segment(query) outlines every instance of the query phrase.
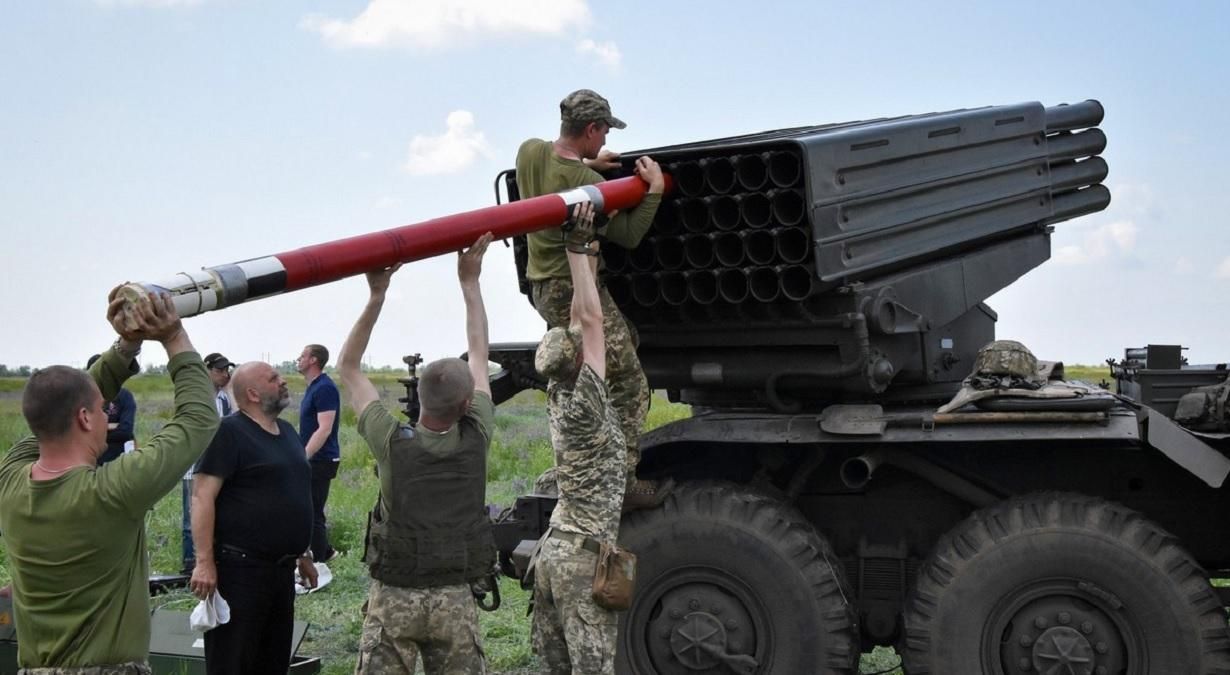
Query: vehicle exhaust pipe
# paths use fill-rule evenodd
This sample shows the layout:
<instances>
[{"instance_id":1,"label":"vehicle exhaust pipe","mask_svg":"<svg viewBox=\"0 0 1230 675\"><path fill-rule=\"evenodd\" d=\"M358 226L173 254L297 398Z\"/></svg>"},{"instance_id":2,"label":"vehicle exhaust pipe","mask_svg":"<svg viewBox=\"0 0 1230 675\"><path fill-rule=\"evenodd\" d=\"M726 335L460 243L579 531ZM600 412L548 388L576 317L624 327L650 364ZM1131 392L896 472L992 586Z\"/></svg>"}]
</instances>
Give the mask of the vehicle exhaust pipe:
<instances>
[{"instance_id":1,"label":"vehicle exhaust pipe","mask_svg":"<svg viewBox=\"0 0 1230 675\"><path fill-rule=\"evenodd\" d=\"M735 158L735 170L738 183L744 191L756 191L764 187L768 179L767 153L742 154Z\"/></svg>"},{"instance_id":2,"label":"vehicle exhaust pipe","mask_svg":"<svg viewBox=\"0 0 1230 675\"><path fill-rule=\"evenodd\" d=\"M960 476L917 455L897 449L880 448L846 460L840 466L839 475L844 485L852 489L862 489L871 481L877 468L890 465L913 474L942 490L975 507L985 507L1000 501L1000 497Z\"/></svg>"},{"instance_id":3,"label":"vehicle exhaust pipe","mask_svg":"<svg viewBox=\"0 0 1230 675\"><path fill-rule=\"evenodd\" d=\"M802 166L800 157L793 152L785 151L771 152L768 161L768 169L769 177L773 184L780 188L788 188L796 186L802 179Z\"/></svg>"},{"instance_id":4,"label":"vehicle exhaust pipe","mask_svg":"<svg viewBox=\"0 0 1230 675\"><path fill-rule=\"evenodd\" d=\"M840 464L839 473L840 479L845 486L851 489L863 489L869 483L874 472L883 462L883 454L878 451L871 451L859 456L847 459Z\"/></svg>"}]
</instances>

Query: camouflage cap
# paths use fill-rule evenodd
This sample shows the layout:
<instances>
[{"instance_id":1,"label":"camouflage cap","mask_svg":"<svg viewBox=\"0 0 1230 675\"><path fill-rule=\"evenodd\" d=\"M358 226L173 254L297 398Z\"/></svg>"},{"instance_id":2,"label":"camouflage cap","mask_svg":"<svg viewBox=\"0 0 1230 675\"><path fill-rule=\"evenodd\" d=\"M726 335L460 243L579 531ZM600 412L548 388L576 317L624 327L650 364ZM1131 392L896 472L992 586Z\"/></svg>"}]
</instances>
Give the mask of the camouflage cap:
<instances>
[{"instance_id":1,"label":"camouflage cap","mask_svg":"<svg viewBox=\"0 0 1230 675\"><path fill-rule=\"evenodd\" d=\"M581 122L602 121L608 124L611 128L620 129L626 128L626 123L613 116L609 102L599 94L589 89L580 89L569 94L560 102L561 119L565 121L576 121Z\"/></svg>"},{"instance_id":2,"label":"camouflage cap","mask_svg":"<svg viewBox=\"0 0 1230 675\"><path fill-rule=\"evenodd\" d=\"M568 380L575 374L578 357L581 349L582 337L580 331L572 328L565 329L556 327L549 330L544 336L535 352L535 368L539 374L551 380Z\"/></svg>"}]
</instances>

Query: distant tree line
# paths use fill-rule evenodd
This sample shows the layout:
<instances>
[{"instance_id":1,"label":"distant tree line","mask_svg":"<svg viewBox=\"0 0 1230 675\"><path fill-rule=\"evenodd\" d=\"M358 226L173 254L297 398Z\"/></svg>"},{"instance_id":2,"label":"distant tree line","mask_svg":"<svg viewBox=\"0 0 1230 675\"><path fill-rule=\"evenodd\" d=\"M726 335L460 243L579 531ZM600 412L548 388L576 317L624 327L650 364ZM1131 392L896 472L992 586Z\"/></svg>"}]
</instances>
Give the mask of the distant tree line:
<instances>
[{"instance_id":1,"label":"distant tree line","mask_svg":"<svg viewBox=\"0 0 1230 675\"><path fill-rule=\"evenodd\" d=\"M32 371L31 366L25 365L11 368L3 364L0 364L0 377L29 377Z\"/></svg>"}]
</instances>

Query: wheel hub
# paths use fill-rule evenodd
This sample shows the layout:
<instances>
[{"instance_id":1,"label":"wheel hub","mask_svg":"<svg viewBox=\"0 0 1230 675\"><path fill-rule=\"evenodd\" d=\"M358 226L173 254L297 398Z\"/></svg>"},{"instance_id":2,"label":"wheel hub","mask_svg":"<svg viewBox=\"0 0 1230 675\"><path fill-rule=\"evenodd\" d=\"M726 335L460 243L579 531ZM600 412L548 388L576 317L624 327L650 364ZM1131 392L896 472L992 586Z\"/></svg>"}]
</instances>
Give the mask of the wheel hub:
<instances>
[{"instance_id":1,"label":"wheel hub","mask_svg":"<svg viewBox=\"0 0 1230 675\"><path fill-rule=\"evenodd\" d=\"M1046 630L1033 645L1032 654L1032 666L1037 672L1049 675L1083 675L1091 672L1095 658L1093 645L1078 631L1069 627L1060 626Z\"/></svg>"},{"instance_id":2,"label":"wheel hub","mask_svg":"<svg viewBox=\"0 0 1230 675\"><path fill-rule=\"evenodd\" d=\"M693 670L704 670L717 666L721 661L714 652L724 653L726 649L726 632L721 622L711 614L704 612L692 612L684 617L671 633L670 644L675 657L680 663Z\"/></svg>"},{"instance_id":3,"label":"wheel hub","mask_svg":"<svg viewBox=\"0 0 1230 675\"><path fill-rule=\"evenodd\" d=\"M998 617L992 624L1002 627L990 634L999 636L999 667L992 671L1006 675L1102 675L1125 673L1136 675L1137 667L1127 665L1141 663L1139 656L1132 657L1140 647L1133 630L1123 623L1111 602L1101 595L1087 591L1088 584L1048 581L1024 589L1002 605Z\"/></svg>"},{"instance_id":4,"label":"wheel hub","mask_svg":"<svg viewBox=\"0 0 1230 675\"><path fill-rule=\"evenodd\" d=\"M695 581L682 583L666 590L657 602L646 632L648 654L658 673L705 671L721 668L734 672L754 672L757 665L755 655L758 648L756 624L745 605L727 590L715 584Z\"/></svg>"}]
</instances>

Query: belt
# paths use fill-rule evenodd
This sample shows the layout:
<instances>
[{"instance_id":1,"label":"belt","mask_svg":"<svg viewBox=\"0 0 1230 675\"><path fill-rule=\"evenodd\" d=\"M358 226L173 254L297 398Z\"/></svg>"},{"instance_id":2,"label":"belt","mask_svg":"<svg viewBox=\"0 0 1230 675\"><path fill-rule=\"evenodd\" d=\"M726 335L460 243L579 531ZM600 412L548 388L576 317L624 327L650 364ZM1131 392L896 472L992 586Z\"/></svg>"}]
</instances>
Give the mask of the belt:
<instances>
[{"instance_id":1,"label":"belt","mask_svg":"<svg viewBox=\"0 0 1230 675\"><path fill-rule=\"evenodd\" d=\"M272 558L268 556L263 556L240 547L227 544L218 544L216 548L218 556L223 557L236 558L273 565L279 567L294 568L299 557L299 554L289 554L276 558Z\"/></svg>"},{"instance_id":2,"label":"belt","mask_svg":"<svg viewBox=\"0 0 1230 675\"><path fill-rule=\"evenodd\" d=\"M597 554L600 552L600 545L598 541L585 535L557 530L551 527L548 537L554 538L580 546L584 550Z\"/></svg>"}]
</instances>

